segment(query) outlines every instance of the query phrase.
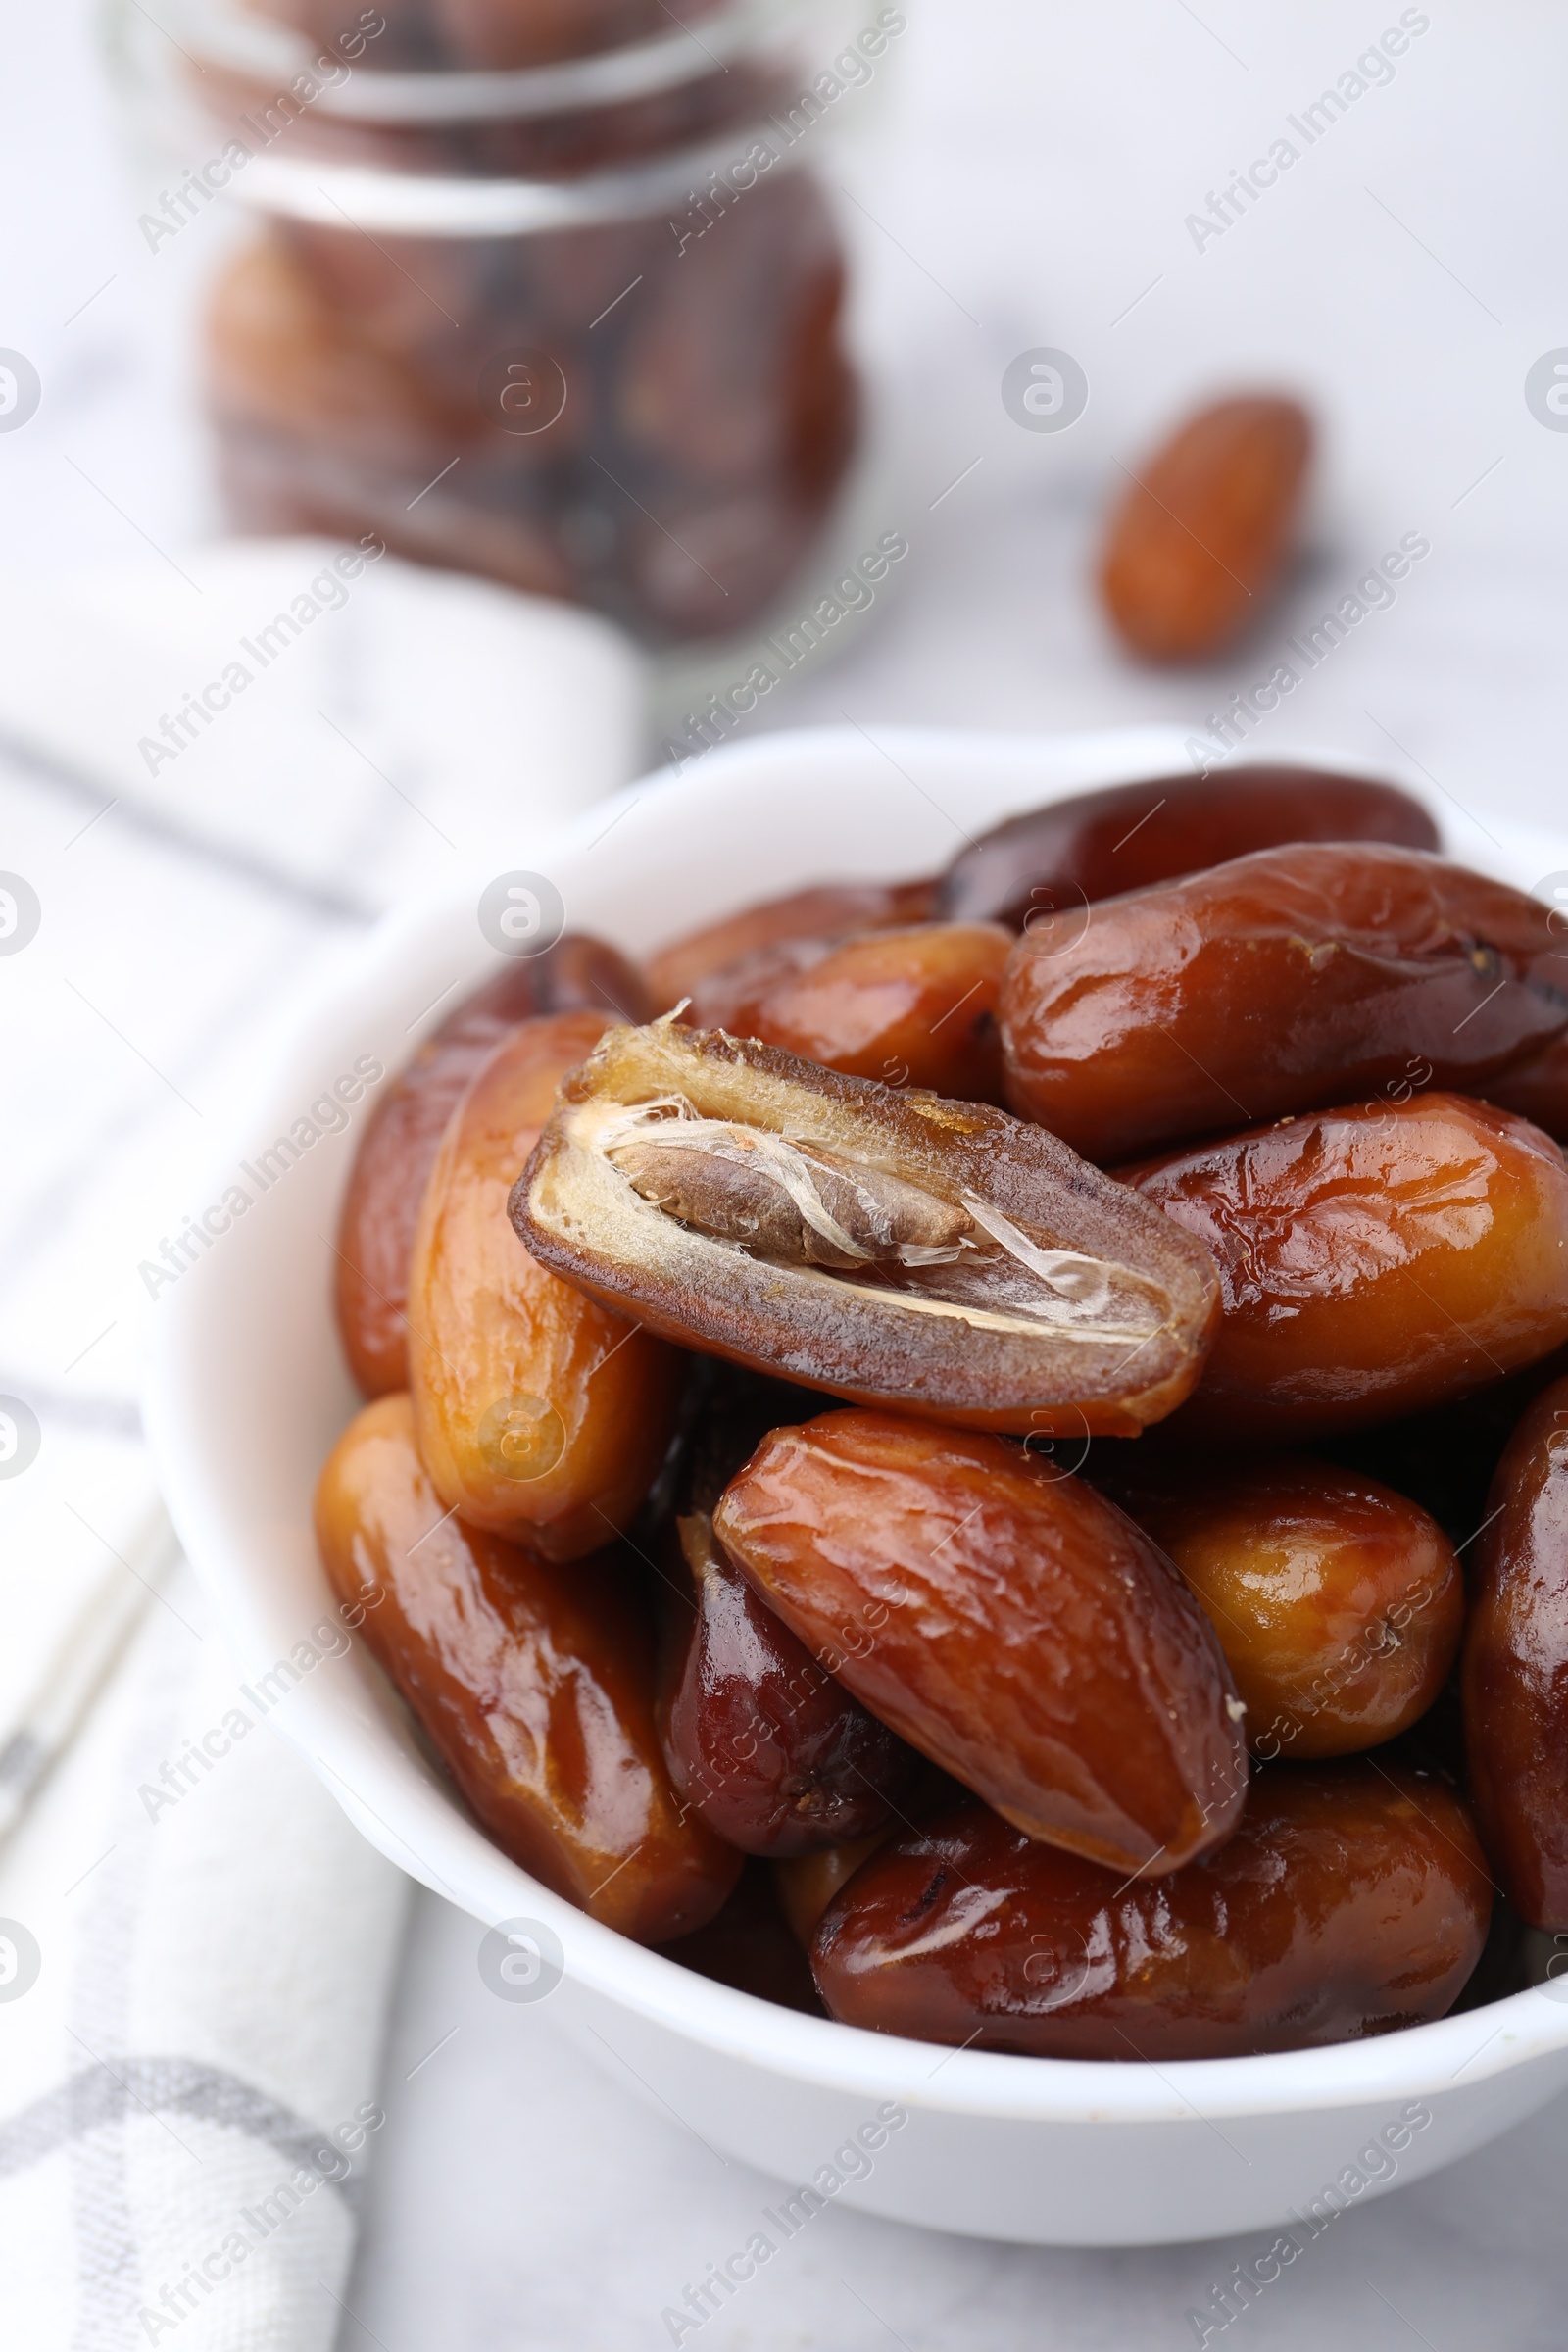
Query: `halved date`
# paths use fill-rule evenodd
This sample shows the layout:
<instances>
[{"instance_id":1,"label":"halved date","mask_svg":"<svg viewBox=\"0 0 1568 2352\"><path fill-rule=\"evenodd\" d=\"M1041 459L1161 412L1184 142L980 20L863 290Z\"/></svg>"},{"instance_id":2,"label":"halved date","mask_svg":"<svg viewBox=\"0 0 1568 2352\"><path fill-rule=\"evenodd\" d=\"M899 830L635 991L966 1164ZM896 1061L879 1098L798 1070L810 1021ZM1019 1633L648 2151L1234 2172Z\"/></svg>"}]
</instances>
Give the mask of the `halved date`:
<instances>
[{"instance_id":1,"label":"halved date","mask_svg":"<svg viewBox=\"0 0 1568 2352\"><path fill-rule=\"evenodd\" d=\"M1241 1705L1210 1623L1148 1536L1100 1494L1000 1440L852 1410L773 1433L727 1490L713 1517L716 1536L765 1600L821 1662L879 1717L1026 1833L1129 1873L1171 1868L1220 1843L1240 1813L1247 1778Z\"/></svg>"},{"instance_id":2,"label":"halved date","mask_svg":"<svg viewBox=\"0 0 1568 2352\"><path fill-rule=\"evenodd\" d=\"M553 1557L569 1558L598 1547L629 1521L657 1473L671 1432L680 1392L680 1363L666 1348L537 1263L519 1242L506 1215L509 1190L549 1110L561 1077L588 1054L606 1027L604 1016L579 1012L528 1023L507 1037L472 1082L449 1124L426 1188L410 1279L410 1370L420 1451L442 1500L475 1524L522 1540Z\"/></svg>"},{"instance_id":3,"label":"halved date","mask_svg":"<svg viewBox=\"0 0 1568 2352\"><path fill-rule=\"evenodd\" d=\"M1255 852L1294 843L1378 841L1433 852L1440 848L1439 830L1419 803L1394 786L1300 765L1248 763L1201 776L1189 773L1079 793L1006 820L959 853L938 883L934 913L952 922L997 921L1058 950L1076 938L1090 903L1179 878Z\"/></svg>"},{"instance_id":4,"label":"halved date","mask_svg":"<svg viewBox=\"0 0 1568 2352\"><path fill-rule=\"evenodd\" d=\"M678 1521L682 1552L693 1583L693 1605L674 1626L663 1674L660 1713L665 1754L675 1785L710 1828L744 1852L761 1855L801 1854L865 1836L890 1821L890 1801L910 1779L918 1760L894 1734L817 1664L806 1646L760 1598L718 1545L708 1514L693 1511Z\"/></svg>"},{"instance_id":5,"label":"halved date","mask_svg":"<svg viewBox=\"0 0 1568 2352\"><path fill-rule=\"evenodd\" d=\"M1514 1906L1531 1926L1560 1935L1568 1931L1568 1378L1550 1386L1527 1410L1502 1457L1491 1493L1480 1588L1465 1642L1462 1680L1466 1744L1482 1834Z\"/></svg>"},{"instance_id":6,"label":"halved date","mask_svg":"<svg viewBox=\"0 0 1568 2352\"><path fill-rule=\"evenodd\" d=\"M1210 1617L1248 1711L1249 1743L1255 1754L1300 1761L1351 1753L1394 1738L1424 1714L1441 1690L1457 1652L1465 1615L1463 1586L1456 1552L1437 1523L1414 1502L1366 1476L1301 1454L1187 1464L1146 1459L1143 1448L1096 1449L1096 1474L1108 1453L1108 1492L1167 1552Z\"/></svg>"},{"instance_id":7,"label":"halved date","mask_svg":"<svg viewBox=\"0 0 1568 2352\"><path fill-rule=\"evenodd\" d=\"M1556 954L1547 907L1522 892L1414 851L1367 843L1352 847L1308 844L1254 854L1171 884L1097 904L1083 935L1061 953L1026 934L1015 943L1002 999L1009 1101L1100 1163L1228 1127L1303 1111L1405 1081L1411 1063L1425 1063L1427 1083L1469 1091L1542 1050L1568 1026L1568 963Z\"/></svg>"},{"instance_id":8,"label":"halved date","mask_svg":"<svg viewBox=\"0 0 1568 2352\"><path fill-rule=\"evenodd\" d=\"M1174 1408L1197 1381L1218 1299L1208 1252L1044 1132L996 1110L843 1076L763 1046L664 1021L612 1032L569 1079L511 1199L513 1221L533 1256L594 1297L685 1345L847 1396L972 1425L1045 1434L1130 1434Z\"/></svg>"},{"instance_id":9,"label":"halved date","mask_svg":"<svg viewBox=\"0 0 1568 2352\"><path fill-rule=\"evenodd\" d=\"M1219 1852L1168 1876L1121 1884L1105 1870L1028 1838L978 1804L940 1817L918 1835L892 1840L860 1867L824 1915L812 1945L813 1973L832 2016L854 2026L939 2043L1078 2059L1163 2062L1319 2046L1424 2023L1447 2012L1481 1957L1490 1915L1491 1884L1466 1807L1441 1779L1360 1763L1315 1768L1274 1767L1253 1780L1242 1825Z\"/></svg>"},{"instance_id":10,"label":"halved date","mask_svg":"<svg viewBox=\"0 0 1568 2352\"><path fill-rule=\"evenodd\" d=\"M1429 1093L1398 1104L1365 1103L1282 1122L1125 1171L1126 1179L1210 1249L1221 1267L1225 1309L1202 1381L1179 1426L1187 1435L1290 1444L1401 1415L1474 1390L1545 1355L1568 1338L1568 1170L1560 1148L1521 1119L1460 1096Z\"/></svg>"},{"instance_id":11,"label":"halved date","mask_svg":"<svg viewBox=\"0 0 1568 2352\"><path fill-rule=\"evenodd\" d=\"M340 1217L335 1257L335 1311L350 1370L368 1397L408 1386L407 1308L409 1270L420 1202L448 1119L467 1085L507 1033L525 1018L587 1008L635 1022L648 1018L650 1007L642 977L614 949L587 935L567 934L538 956L514 960L457 1008L393 1082L363 1132Z\"/></svg>"},{"instance_id":12,"label":"halved date","mask_svg":"<svg viewBox=\"0 0 1568 2352\"><path fill-rule=\"evenodd\" d=\"M673 942L648 959L646 970L655 1009L666 1012L691 995L710 975L758 953L794 941L833 941L862 932L920 922L929 915L935 883L927 879L905 883L827 884L812 887L760 903Z\"/></svg>"},{"instance_id":13,"label":"halved date","mask_svg":"<svg viewBox=\"0 0 1568 2352\"><path fill-rule=\"evenodd\" d=\"M1011 938L1002 926L988 923L952 923L882 929L841 942L797 941L755 954L710 975L693 992L691 1023L752 1037L839 1071L972 1100L1001 1101L1003 1072L997 1009Z\"/></svg>"},{"instance_id":14,"label":"halved date","mask_svg":"<svg viewBox=\"0 0 1568 2352\"><path fill-rule=\"evenodd\" d=\"M739 1874L742 1860L694 1815L670 1784L655 1730L652 1636L633 1581L611 1555L561 1566L465 1523L445 1509L417 1456L409 1398L395 1394L367 1406L340 1439L318 1483L315 1523L322 1562L338 1595L360 1611L363 1636L423 1726L466 1799L504 1853L599 1921L642 1941L659 1942L696 1930L718 1911Z\"/></svg>"}]
</instances>

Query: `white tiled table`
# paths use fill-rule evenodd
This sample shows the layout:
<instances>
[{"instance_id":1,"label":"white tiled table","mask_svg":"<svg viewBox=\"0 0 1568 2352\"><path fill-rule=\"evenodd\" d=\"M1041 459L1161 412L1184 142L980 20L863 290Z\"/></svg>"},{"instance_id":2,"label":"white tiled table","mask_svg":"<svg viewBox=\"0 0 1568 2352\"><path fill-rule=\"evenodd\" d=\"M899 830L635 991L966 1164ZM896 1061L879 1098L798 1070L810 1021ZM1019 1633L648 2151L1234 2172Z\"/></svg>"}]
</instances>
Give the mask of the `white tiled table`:
<instances>
[{"instance_id":1,"label":"white tiled table","mask_svg":"<svg viewBox=\"0 0 1568 2352\"><path fill-rule=\"evenodd\" d=\"M1321 742L1415 761L1460 810L1558 819L1567 436L1542 429L1522 394L1530 363L1568 338L1559 266L1568 235L1559 122L1568 30L1545 1L1435 6L1387 85L1370 88L1309 148L1286 126L1401 16L1331 0L1286 13L1252 0L1130 0L1076 12L1015 0L919 1L868 142L848 162L870 336L893 395L901 460L885 521L911 541L897 583L830 663L807 667L762 708L758 724L929 719L1012 729L1169 715L1200 722L1408 530L1432 541L1393 609L1372 612L1268 721L1265 745ZM473 1926L425 1899L411 1947L386 2067L388 2125L343 2342L407 2352L654 2346L670 2340L659 2313L746 2230L771 2189L590 2067L552 2034L548 2011L495 2003L477 1978ZM7 1153L0 1193L1 1386L32 1385L68 1443L118 1444L135 1428L129 1333L61 1330L50 1297L131 1187L150 1202L187 1116L143 1053L195 1101L247 1034L260 1001L318 974L348 932L304 902L107 817L71 848L93 804L13 761L0 778L7 864L47 874L56 930L50 977L93 1002L30 1029L24 993L6 998ZM45 377L46 404L24 432L0 438L0 546L12 567L174 543L208 523L191 410L186 313L205 257L194 234L151 257L105 148L104 107L88 67L85 0L12 16L0 172L9 228L0 343L25 349ZM1209 677L1136 675L1112 655L1082 590L1098 511L1146 437L1189 396L1241 379L1304 387L1325 422L1311 561L1254 644ZM1196 2340L1183 2315L1250 2244L1107 2254L1021 2251L922 2235L833 2209L703 2332L719 2350L1151 2347ZM1256 2347L1557 2346L1568 2285L1560 2192L1568 2115L1562 2104L1466 2165L1343 2221L1231 2333ZM1065 346L1089 372L1089 412L1066 435L1020 432L999 399L1005 363L1035 345ZM1253 210L1200 249L1185 218L1282 134L1303 151Z\"/></svg>"}]
</instances>

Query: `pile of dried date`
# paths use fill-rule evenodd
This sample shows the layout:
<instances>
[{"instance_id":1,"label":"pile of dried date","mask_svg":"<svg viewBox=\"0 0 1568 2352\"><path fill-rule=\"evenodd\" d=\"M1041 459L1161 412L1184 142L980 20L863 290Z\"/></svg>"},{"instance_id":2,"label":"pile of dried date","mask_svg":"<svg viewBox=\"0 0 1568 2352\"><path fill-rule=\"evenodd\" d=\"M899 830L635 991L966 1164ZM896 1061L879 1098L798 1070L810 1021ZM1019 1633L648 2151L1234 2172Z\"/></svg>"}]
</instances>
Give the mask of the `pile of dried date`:
<instances>
[{"instance_id":1,"label":"pile of dried date","mask_svg":"<svg viewBox=\"0 0 1568 2352\"><path fill-rule=\"evenodd\" d=\"M1419 2023L1516 1983L1529 1934L1568 1928L1568 954L1535 898L1446 861L1426 813L1386 785L1277 766L1108 788L1010 820L929 882L820 887L741 913L633 968L613 947L580 936L508 968L447 1022L394 1085L361 1146L338 1238L338 1325L367 1404L322 1471L317 1528L327 1572L486 1832L506 1853L598 1920L731 1984L865 2028L991 2050L1156 2061L1315 2045Z\"/></svg>"}]
</instances>

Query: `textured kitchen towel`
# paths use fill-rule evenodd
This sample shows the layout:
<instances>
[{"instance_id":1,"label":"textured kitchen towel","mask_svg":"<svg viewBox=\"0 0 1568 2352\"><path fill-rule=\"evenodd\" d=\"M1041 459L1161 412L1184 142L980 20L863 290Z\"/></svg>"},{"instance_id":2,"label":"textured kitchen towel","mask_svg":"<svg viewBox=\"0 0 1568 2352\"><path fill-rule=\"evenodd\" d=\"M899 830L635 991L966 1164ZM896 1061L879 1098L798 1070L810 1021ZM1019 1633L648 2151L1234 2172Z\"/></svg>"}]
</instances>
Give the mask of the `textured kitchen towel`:
<instances>
[{"instance_id":1,"label":"textured kitchen towel","mask_svg":"<svg viewBox=\"0 0 1568 2352\"><path fill-rule=\"evenodd\" d=\"M19 2352L111 2352L150 2343L207 2352L318 2352L358 2334L343 2313L359 2193L381 2128L375 2073L406 1886L266 1723L287 1690L243 1691L162 1518L136 1421L135 1367L152 1302L136 1267L189 1207L178 1188L220 1100L265 1054L298 992L319 986L367 919L399 897L525 859L529 836L630 778L643 754L642 658L602 621L531 599L311 541L231 545L0 588L0 805L11 925L0 966L0 1090L8 1106L0 1224L0 2343ZM347 1635L302 1627L317 1672L337 1672Z\"/></svg>"},{"instance_id":2,"label":"textured kitchen towel","mask_svg":"<svg viewBox=\"0 0 1568 2352\"><path fill-rule=\"evenodd\" d=\"M385 2116L375 2097L380 2039L405 1905L406 1882L350 1826L327 1792L262 1721L256 1695L241 1690L190 1573L181 1565L152 1592L137 1632L78 1737L0 1853L0 2341L23 2352L120 2352L153 2343L198 2352L327 2352L339 2332L361 2183ZM314 1642L329 1674L348 1638L333 1625Z\"/></svg>"},{"instance_id":3,"label":"textured kitchen towel","mask_svg":"<svg viewBox=\"0 0 1568 2352\"><path fill-rule=\"evenodd\" d=\"M318 894L325 905L371 911L466 869L525 823L570 815L634 773L645 712L646 665L630 639L597 616L563 604L407 564L369 548L310 539L229 541L90 569L0 580L0 740L75 783L85 820L107 805Z\"/></svg>"}]
</instances>

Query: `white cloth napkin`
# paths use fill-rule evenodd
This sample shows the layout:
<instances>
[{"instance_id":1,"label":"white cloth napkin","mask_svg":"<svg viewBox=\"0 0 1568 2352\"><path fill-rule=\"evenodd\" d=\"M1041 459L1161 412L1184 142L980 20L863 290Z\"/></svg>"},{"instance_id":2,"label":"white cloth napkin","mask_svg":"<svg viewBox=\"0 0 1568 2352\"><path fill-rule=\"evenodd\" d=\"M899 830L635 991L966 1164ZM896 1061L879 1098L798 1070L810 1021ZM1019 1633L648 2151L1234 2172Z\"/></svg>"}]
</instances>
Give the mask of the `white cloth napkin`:
<instances>
[{"instance_id":1,"label":"white cloth napkin","mask_svg":"<svg viewBox=\"0 0 1568 2352\"><path fill-rule=\"evenodd\" d=\"M134 1380L150 1300L135 1269L188 1208L179 1192L209 1110L371 914L414 889L524 857L528 835L627 780L641 762L646 687L641 657L604 622L563 608L311 540L182 549L104 571L0 584L0 865L30 886L41 913L35 936L0 959L0 1089L9 1108L0 1205L0 2343L37 2352L106 2352L172 2341L183 2352L326 2352L342 2322L359 2186L380 2127L372 2093L406 1886L253 1712L164 1522L138 1431Z\"/></svg>"},{"instance_id":2,"label":"white cloth napkin","mask_svg":"<svg viewBox=\"0 0 1568 2352\"><path fill-rule=\"evenodd\" d=\"M565 815L628 779L647 690L641 657L609 622L563 605L379 556L369 547L308 539L233 541L94 570L0 582L0 741L35 758L83 798L83 818L112 800L152 826L194 839L259 876L276 875L328 907L371 912L472 859L526 812Z\"/></svg>"},{"instance_id":3,"label":"white cloth napkin","mask_svg":"<svg viewBox=\"0 0 1568 2352\"><path fill-rule=\"evenodd\" d=\"M150 1600L128 1651L0 1858L0 2273L5 2340L30 2352L177 2343L182 2352L327 2352L339 2331L360 2182L385 2115L374 2099L380 2038L408 1884L356 1835L327 1792L248 1710L190 1572L180 1569Z\"/></svg>"}]
</instances>

